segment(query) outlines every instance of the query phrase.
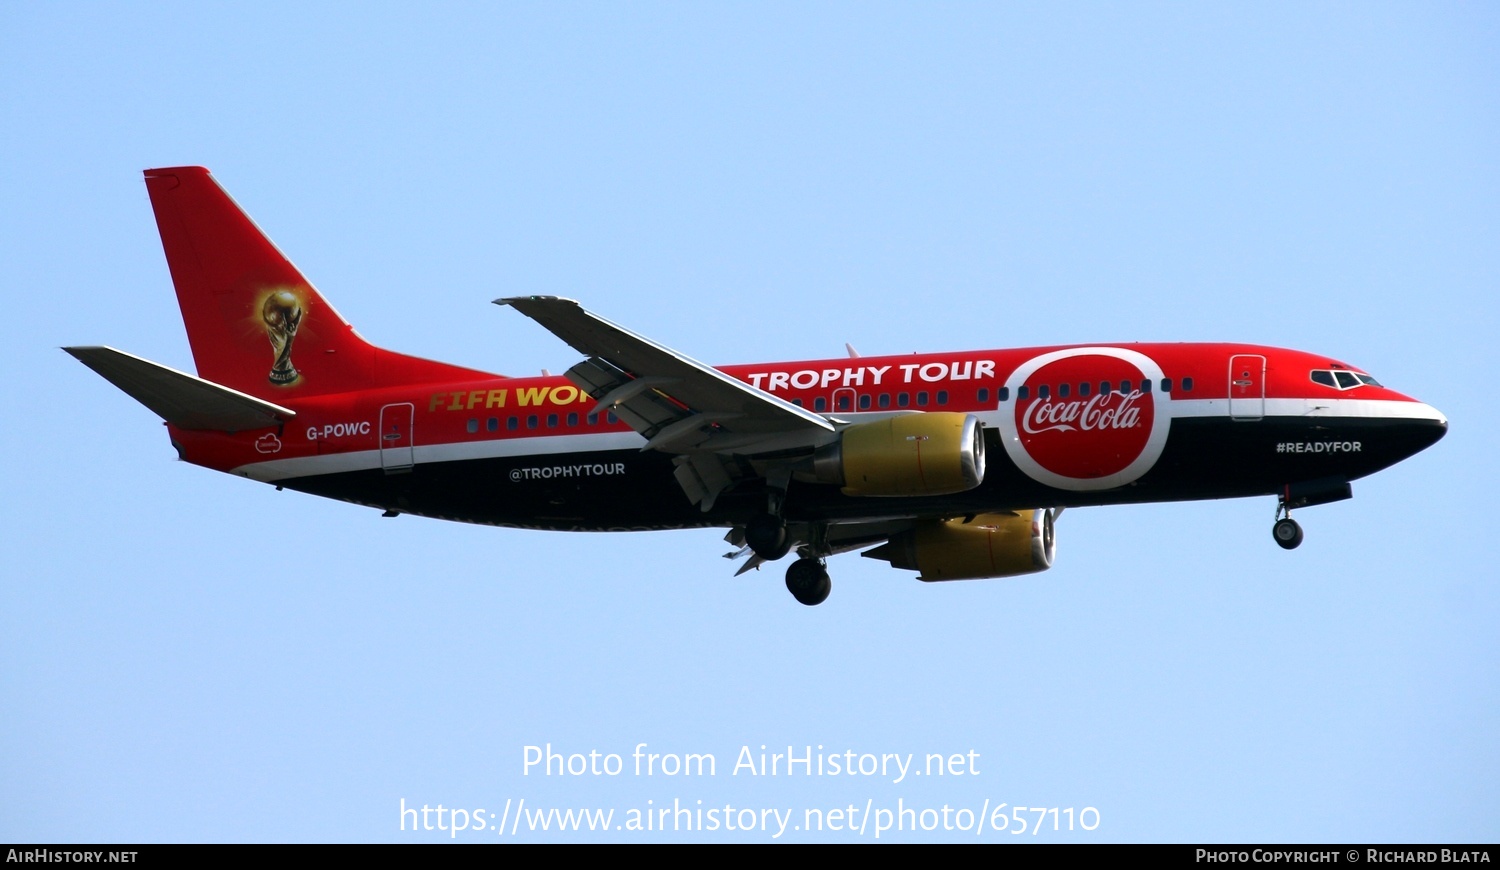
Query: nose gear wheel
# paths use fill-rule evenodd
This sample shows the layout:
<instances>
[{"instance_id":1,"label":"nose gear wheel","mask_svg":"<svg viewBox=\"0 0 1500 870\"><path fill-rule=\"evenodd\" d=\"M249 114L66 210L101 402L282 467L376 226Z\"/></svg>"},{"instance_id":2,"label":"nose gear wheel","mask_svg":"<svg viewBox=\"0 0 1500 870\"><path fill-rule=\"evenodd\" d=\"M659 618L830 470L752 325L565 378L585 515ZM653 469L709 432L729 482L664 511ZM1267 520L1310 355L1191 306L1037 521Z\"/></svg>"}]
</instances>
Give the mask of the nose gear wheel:
<instances>
[{"instance_id":1,"label":"nose gear wheel","mask_svg":"<svg viewBox=\"0 0 1500 870\"><path fill-rule=\"evenodd\" d=\"M1273 537L1277 544L1284 549L1289 550L1295 549L1303 542L1304 536L1302 528L1290 515L1290 508L1286 506L1285 500L1278 500L1277 519L1273 526Z\"/></svg>"}]
</instances>

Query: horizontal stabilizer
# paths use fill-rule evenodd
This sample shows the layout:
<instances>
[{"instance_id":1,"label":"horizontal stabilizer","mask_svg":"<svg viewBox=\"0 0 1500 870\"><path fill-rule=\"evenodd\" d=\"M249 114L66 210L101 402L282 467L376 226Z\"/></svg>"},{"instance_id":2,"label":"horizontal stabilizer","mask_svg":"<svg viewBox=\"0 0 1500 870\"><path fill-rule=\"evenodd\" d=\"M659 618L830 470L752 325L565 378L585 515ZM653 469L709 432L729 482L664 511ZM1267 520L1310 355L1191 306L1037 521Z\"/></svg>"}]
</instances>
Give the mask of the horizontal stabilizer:
<instances>
[{"instance_id":1,"label":"horizontal stabilizer","mask_svg":"<svg viewBox=\"0 0 1500 870\"><path fill-rule=\"evenodd\" d=\"M235 432L276 426L294 417L294 411L223 386L109 347L63 347L67 352L168 422L185 429L212 430Z\"/></svg>"}]
</instances>

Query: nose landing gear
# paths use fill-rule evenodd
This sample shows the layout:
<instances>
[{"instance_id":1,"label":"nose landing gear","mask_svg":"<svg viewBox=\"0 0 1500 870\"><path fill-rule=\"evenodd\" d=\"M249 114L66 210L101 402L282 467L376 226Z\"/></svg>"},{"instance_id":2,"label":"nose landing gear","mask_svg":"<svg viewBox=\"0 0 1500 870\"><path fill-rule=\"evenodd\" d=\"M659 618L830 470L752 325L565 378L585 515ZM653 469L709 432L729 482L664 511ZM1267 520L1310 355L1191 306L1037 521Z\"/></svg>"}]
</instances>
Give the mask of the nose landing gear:
<instances>
[{"instance_id":1,"label":"nose landing gear","mask_svg":"<svg viewBox=\"0 0 1500 870\"><path fill-rule=\"evenodd\" d=\"M1291 518L1291 507L1285 494L1277 500L1276 520L1272 528L1273 537L1277 544L1284 549L1289 550L1295 549L1302 543L1304 536L1303 530L1297 522Z\"/></svg>"},{"instance_id":2,"label":"nose landing gear","mask_svg":"<svg viewBox=\"0 0 1500 870\"><path fill-rule=\"evenodd\" d=\"M1273 536L1278 545L1287 550L1296 549L1304 539L1302 528L1291 518L1292 507L1301 508L1344 500L1352 497L1352 488L1347 480L1339 478L1326 478L1317 480L1288 484L1279 492Z\"/></svg>"},{"instance_id":3,"label":"nose landing gear","mask_svg":"<svg viewBox=\"0 0 1500 870\"><path fill-rule=\"evenodd\" d=\"M1283 548L1289 550L1297 548L1303 542L1304 534L1299 524L1289 516L1276 520L1273 526L1273 536L1277 544Z\"/></svg>"}]
</instances>

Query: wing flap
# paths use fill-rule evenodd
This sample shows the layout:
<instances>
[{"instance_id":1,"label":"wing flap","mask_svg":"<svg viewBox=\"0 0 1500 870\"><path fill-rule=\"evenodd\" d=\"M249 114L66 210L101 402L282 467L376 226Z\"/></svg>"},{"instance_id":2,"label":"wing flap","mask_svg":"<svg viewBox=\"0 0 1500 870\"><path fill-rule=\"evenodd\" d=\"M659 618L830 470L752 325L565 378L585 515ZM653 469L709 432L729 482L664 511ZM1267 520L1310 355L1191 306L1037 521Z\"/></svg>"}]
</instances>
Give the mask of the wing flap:
<instances>
[{"instance_id":1,"label":"wing flap","mask_svg":"<svg viewBox=\"0 0 1500 870\"><path fill-rule=\"evenodd\" d=\"M675 457L674 477L691 502L699 505L703 512L710 511L719 495L733 486L735 481L725 466L725 459L710 453L698 453Z\"/></svg>"},{"instance_id":2,"label":"wing flap","mask_svg":"<svg viewBox=\"0 0 1500 870\"><path fill-rule=\"evenodd\" d=\"M684 418L686 411L656 389L677 383L677 379L660 377L634 377L596 356L578 364L564 373L565 377L596 400L597 405L592 413L614 412L636 431L650 439L663 428Z\"/></svg>"},{"instance_id":3,"label":"wing flap","mask_svg":"<svg viewBox=\"0 0 1500 870\"><path fill-rule=\"evenodd\" d=\"M181 428L237 432L277 426L295 417L294 411L223 386L106 346L63 347L68 353L168 422Z\"/></svg>"}]
</instances>

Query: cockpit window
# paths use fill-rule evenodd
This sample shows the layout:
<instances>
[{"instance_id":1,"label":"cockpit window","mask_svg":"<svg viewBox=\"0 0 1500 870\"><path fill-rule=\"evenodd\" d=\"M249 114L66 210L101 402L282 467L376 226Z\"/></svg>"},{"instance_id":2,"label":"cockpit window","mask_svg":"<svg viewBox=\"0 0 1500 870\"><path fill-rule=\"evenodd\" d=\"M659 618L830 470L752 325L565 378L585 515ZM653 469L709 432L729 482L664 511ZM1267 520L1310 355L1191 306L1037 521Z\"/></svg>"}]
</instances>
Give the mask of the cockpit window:
<instances>
[{"instance_id":1,"label":"cockpit window","mask_svg":"<svg viewBox=\"0 0 1500 870\"><path fill-rule=\"evenodd\" d=\"M1310 379L1316 384L1340 390L1347 390L1362 386L1381 386L1374 378L1368 375L1341 369L1334 370L1314 370L1310 372Z\"/></svg>"}]
</instances>

